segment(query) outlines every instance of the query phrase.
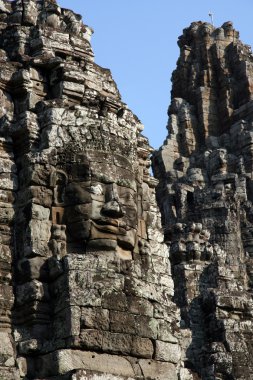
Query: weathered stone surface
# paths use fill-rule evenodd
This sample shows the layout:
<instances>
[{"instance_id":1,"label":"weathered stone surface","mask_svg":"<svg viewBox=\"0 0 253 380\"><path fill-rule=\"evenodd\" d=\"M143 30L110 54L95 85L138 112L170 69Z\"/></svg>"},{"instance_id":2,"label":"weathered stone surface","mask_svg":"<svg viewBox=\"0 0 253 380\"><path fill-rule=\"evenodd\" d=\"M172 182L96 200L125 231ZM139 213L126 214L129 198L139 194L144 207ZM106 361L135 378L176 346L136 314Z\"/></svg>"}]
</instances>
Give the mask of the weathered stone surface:
<instances>
[{"instance_id":1,"label":"weathered stone surface","mask_svg":"<svg viewBox=\"0 0 253 380\"><path fill-rule=\"evenodd\" d=\"M20 380L20 375L18 370L12 368L2 367L0 365L1 380Z\"/></svg>"},{"instance_id":2,"label":"weathered stone surface","mask_svg":"<svg viewBox=\"0 0 253 380\"><path fill-rule=\"evenodd\" d=\"M44 357L40 357L39 362L41 366L39 370L39 377L44 378L42 377L53 376L58 374L62 375L72 370L80 368L84 368L91 370L98 371L104 373L108 373L114 375L133 377L135 376L132 366L126 358L114 355L102 354L98 354L95 352L89 352L74 350L59 350L51 354L45 355Z\"/></svg>"},{"instance_id":3,"label":"weathered stone surface","mask_svg":"<svg viewBox=\"0 0 253 380\"><path fill-rule=\"evenodd\" d=\"M152 340L147 338L141 338L137 336L135 336L133 337L132 348L132 354L135 356L145 358L152 358L154 353L154 348Z\"/></svg>"},{"instance_id":4,"label":"weathered stone surface","mask_svg":"<svg viewBox=\"0 0 253 380\"><path fill-rule=\"evenodd\" d=\"M152 150L147 139L141 133L143 125L122 101L118 90L109 70L96 66L90 42L92 29L82 23L81 16L69 10L60 8L54 0L18 0L12 1L0 0L0 244L0 328L4 344L0 351L0 378L37 380L132 379L174 379L180 371L181 358L179 354L173 359L161 350L178 342L179 310L173 302L174 289L169 258L169 251L164 241L160 217L155 195L156 180L150 176L150 154Z\"/></svg>"},{"instance_id":5,"label":"weathered stone surface","mask_svg":"<svg viewBox=\"0 0 253 380\"><path fill-rule=\"evenodd\" d=\"M152 378L150 379L163 380L177 380L178 378L176 370L174 365L170 363L161 362L157 362L152 360L145 360L141 359L139 362L144 378L145 379Z\"/></svg>"},{"instance_id":6,"label":"weathered stone surface","mask_svg":"<svg viewBox=\"0 0 253 380\"><path fill-rule=\"evenodd\" d=\"M14 354L13 344L11 335L7 333L3 332L0 332L0 339L1 343L0 350L0 366L11 367L13 367L15 363Z\"/></svg>"},{"instance_id":7,"label":"weathered stone surface","mask_svg":"<svg viewBox=\"0 0 253 380\"><path fill-rule=\"evenodd\" d=\"M208 23L196 22L183 31L183 35L179 38L180 58L173 76L172 100L169 110L168 136L164 145L153 155L153 167L155 175L159 181L157 196L162 214L162 220L171 261L174 284L174 299L181 312L180 322L181 332L178 336L185 368L180 370L180 379L233 379L251 379L253 375L253 365L251 349L253 321L252 316L252 209L252 73L253 63L250 48L240 42L238 32L233 29L232 23L228 22L217 29ZM156 341L158 359L169 358L172 344ZM162 328L158 334L170 343L169 328ZM187 369L191 369L192 375Z\"/></svg>"},{"instance_id":8,"label":"weathered stone surface","mask_svg":"<svg viewBox=\"0 0 253 380\"><path fill-rule=\"evenodd\" d=\"M159 341L157 339L156 344L156 352L155 357L157 360L166 361L173 363L178 363L180 359L181 355L181 350L179 345L171 343Z\"/></svg>"},{"instance_id":9,"label":"weathered stone surface","mask_svg":"<svg viewBox=\"0 0 253 380\"><path fill-rule=\"evenodd\" d=\"M71 380L133 380L133 378L120 376L115 376L111 374L110 375L97 372L97 373L92 372L83 370L79 370L81 371L77 371L73 376L72 374Z\"/></svg>"},{"instance_id":10,"label":"weathered stone surface","mask_svg":"<svg viewBox=\"0 0 253 380\"><path fill-rule=\"evenodd\" d=\"M0 271L0 378L4 380L134 380L214 380L248 380L253 377L252 356L253 307L252 296L253 279L252 110L252 90L253 61L249 48L240 42L238 34L229 22L217 29L206 23L193 23L179 39L181 54L173 78L172 102L169 108L169 135L163 147L153 155L153 168L158 181L150 176L150 148L148 140L141 134L143 125L122 101L110 71L95 64L90 41L92 29L82 23L81 17L69 10L60 8L54 0L0 0ZM156 200L156 195L162 212L162 224Z\"/></svg>"}]
</instances>

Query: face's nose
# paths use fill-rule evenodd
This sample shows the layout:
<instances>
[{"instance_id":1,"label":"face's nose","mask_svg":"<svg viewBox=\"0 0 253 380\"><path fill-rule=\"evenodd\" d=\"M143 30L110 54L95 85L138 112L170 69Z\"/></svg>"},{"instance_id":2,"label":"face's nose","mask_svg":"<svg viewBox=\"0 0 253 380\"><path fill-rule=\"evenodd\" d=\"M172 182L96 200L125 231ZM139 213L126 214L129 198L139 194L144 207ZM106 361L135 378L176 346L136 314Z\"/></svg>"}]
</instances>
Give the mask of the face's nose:
<instances>
[{"instance_id":1,"label":"face's nose","mask_svg":"<svg viewBox=\"0 0 253 380\"><path fill-rule=\"evenodd\" d=\"M122 209L120 205L117 200L113 200L108 202L102 207L101 212L103 215L114 218L119 218L123 216L124 215Z\"/></svg>"},{"instance_id":2,"label":"face's nose","mask_svg":"<svg viewBox=\"0 0 253 380\"><path fill-rule=\"evenodd\" d=\"M115 184L112 184L108 189L106 195L106 201L104 205L101 210L101 214L105 216L115 218L119 218L123 217L124 214L121 205L120 205L118 193Z\"/></svg>"}]
</instances>

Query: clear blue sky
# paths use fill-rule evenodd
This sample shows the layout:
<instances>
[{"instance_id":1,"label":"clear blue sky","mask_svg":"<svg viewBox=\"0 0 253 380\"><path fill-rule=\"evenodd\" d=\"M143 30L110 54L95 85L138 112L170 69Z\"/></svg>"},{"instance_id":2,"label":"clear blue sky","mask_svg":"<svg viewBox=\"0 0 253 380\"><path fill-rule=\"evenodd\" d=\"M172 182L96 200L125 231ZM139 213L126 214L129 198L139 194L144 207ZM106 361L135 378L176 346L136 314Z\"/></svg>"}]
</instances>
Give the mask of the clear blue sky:
<instances>
[{"instance_id":1,"label":"clear blue sky","mask_svg":"<svg viewBox=\"0 0 253 380\"><path fill-rule=\"evenodd\" d=\"M145 126L144 133L149 139L152 146L158 148L163 142L166 136L167 110L170 100L170 92L171 86L170 79L180 52L177 46L177 39L184 28L194 21L210 21L208 14L210 9L214 14L214 23L218 28L226 21L233 21L236 29L240 31L242 42L253 45L253 28L252 24L253 10L253 0L132 0L57 0L60 6L71 9L78 13L82 14L84 23L92 27L95 32L92 38L92 44L95 55L95 60L97 64L110 69L121 93L123 100L140 119Z\"/></svg>"}]
</instances>

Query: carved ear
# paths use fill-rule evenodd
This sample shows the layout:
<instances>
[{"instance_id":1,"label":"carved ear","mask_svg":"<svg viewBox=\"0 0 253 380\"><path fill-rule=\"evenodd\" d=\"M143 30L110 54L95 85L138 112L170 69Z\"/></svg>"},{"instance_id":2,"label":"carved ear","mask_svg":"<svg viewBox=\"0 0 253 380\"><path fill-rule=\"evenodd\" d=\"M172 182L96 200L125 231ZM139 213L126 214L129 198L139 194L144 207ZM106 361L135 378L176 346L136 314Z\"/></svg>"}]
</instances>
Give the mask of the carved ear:
<instances>
[{"instance_id":1,"label":"carved ear","mask_svg":"<svg viewBox=\"0 0 253 380\"><path fill-rule=\"evenodd\" d=\"M50 185L51 187L55 187L57 184L59 180L60 180L62 184L66 186L68 181L67 179L67 175L64 171L60 170L55 170L51 173L50 178Z\"/></svg>"}]
</instances>

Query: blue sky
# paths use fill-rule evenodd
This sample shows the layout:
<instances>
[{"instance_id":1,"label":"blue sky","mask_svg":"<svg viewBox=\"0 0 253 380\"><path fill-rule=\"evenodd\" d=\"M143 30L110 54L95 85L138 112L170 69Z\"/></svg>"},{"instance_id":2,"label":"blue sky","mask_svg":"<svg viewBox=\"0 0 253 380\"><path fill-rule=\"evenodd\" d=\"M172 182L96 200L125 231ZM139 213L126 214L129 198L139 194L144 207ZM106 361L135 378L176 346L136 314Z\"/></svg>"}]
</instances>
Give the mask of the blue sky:
<instances>
[{"instance_id":1,"label":"blue sky","mask_svg":"<svg viewBox=\"0 0 253 380\"><path fill-rule=\"evenodd\" d=\"M245 44L253 45L253 29L252 25L253 1L247 0L143 0L58 0L59 5L73 10L77 13L82 14L84 23L92 27L95 32L92 38L92 44L95 55L95 60L97 64L110 69L121 93L124 102L128 104L129 108L138 116L145 126L144 135L148 137L152 146L156 148L161 146L167 134L166 128L167 120L167 110L170 100L171 85L170 80L172 72L176 66L179 53L177 45L177 40L183 29L188 26L194 21L210 21L208 14L211 10L214 14L214 24L218 27L227 21L233 21L235 28L240 31L240 37Z\"/></svg>"}]
</instances>

